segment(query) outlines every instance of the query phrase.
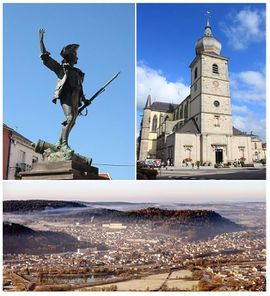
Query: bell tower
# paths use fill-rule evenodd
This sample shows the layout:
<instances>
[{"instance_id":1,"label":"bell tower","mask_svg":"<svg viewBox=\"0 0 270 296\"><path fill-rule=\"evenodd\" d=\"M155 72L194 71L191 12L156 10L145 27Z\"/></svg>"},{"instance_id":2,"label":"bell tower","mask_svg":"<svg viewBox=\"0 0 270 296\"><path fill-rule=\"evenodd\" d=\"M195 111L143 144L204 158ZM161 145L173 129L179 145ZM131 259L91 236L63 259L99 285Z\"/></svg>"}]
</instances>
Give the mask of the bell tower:
<instances>
[{"instance_id":1,"label":"bell tower","mask_svg":"<svg viewBox=\"0 0 270 296\"><path fill-rule=\"evenodd\" d=\"M191 117L194 117L200 129L202 135L206 134L233 135L232 122L230 91L228 76L228 58L220 55L221 49L221 43L213 36L209 16L208 14L203 37L198 40L195 47L196 56L190 65L191 73L191 85L190 89L191 97Z\"/></svg>"}]
</instances>

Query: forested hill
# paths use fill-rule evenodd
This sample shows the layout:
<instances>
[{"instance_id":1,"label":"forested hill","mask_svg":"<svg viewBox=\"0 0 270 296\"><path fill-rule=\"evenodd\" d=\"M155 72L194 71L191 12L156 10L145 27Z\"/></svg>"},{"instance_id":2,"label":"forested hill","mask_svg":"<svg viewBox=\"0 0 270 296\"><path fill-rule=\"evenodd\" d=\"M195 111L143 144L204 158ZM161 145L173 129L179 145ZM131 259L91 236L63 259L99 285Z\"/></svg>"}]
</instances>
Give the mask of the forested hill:
<instances>
[{"instance_id":1,"label":"forested hill","mask_svg":"<svg viewBox=\"0 0 270 296\"><path fill-rule=\"evenodd\" d=\"M42 211L48 209L70 208L86 207L85 205L79 202L66 201L54 200L9 200L3 202L3 212L23 212Z\"/></svg>"},{"instance_id":2,"label":"forested hill","mask_svg":"<svg viewBox=\"0 0 270 296\"><path fill-rule=\"evenodd\" d=\"M79 241L74 237L66 233L61 232L47 231L38 231L17 223L3 222L3 254L16 254L21 253L34 255L43 254L48 254L71 251L72 252L76 252L78 248L96 247L100 250L105 250L106 246L102 244L92 244L88 242Z\"/></svg>"}]
</instances>

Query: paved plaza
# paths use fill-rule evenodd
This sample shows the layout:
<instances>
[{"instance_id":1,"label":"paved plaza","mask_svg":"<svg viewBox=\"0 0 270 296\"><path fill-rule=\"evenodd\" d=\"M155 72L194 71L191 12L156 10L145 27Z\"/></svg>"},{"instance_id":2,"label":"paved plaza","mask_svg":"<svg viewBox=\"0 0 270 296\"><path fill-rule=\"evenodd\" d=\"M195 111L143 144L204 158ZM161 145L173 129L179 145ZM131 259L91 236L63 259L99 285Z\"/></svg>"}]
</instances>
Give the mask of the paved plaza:
<instances>
[{"instance_id":1,"label":"paved plaza","mask_svg":"<svg viewBox=\"0 0 270 296\"><path fill-rule=\"evenodd\" d=\"M199 168L195 167L194 168L188 167L170 167L158 169L157 179L162 180L266 180L266 168L261 166L256 167L252 168L243 168L241 167L237 168L231 167L233 168L225 168L203 167L203 166Z\"/></svg>"}]
</instances>

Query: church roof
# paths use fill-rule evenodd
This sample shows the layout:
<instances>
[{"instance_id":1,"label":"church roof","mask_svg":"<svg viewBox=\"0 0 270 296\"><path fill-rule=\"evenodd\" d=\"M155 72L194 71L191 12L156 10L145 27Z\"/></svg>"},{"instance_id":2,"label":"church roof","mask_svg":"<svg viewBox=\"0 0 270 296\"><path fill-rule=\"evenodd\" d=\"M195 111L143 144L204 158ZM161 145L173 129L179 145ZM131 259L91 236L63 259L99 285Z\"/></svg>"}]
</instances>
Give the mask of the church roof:
<instances>
[{"instance_id":1,"label":"church roof","mask_svg":"<svg viewBox=\"0 0 270 296\"><path fill-rule=\"evenodd\" d=\"M191 119L187 121L184 125L180 126L177 128L176 128L175 132L178 133L200 133L199 127L198 126L195 120L193 119L195 118L191 118Z\"/></svg>"},{"instance_id":2,"label":"church roof","mask_svg":"<svg viewBox=\"0 0 270 296\"><path fill-rule=\"evenodd\" d=\"M249 136L253 139L258 139L260 141L262 140L260 140L258 135L254 134L251 132L249 133L240 131L240 130L234 127L233 128L233 135L236 136L242 136L240 135L245 136Z\"/></svg>"},{"instance_id":3,"label":"church roof","mask_svg":"<svg viewBox=\"0 0 270 296\"><path fill-rule=\"evenodd\" d=\"M242 135L243 136L247 136L247 133L245 132L243 132L238 129L234 127L233 128L233 134L234 136L238 136Z\"/></svg>"},{"instance_id":4,"label":"church roof","mask_svg":"<svg viewBox=\"0 0 270 296\"><path fill-rule=\"evenodd\" d=\"M172 112L178 105L179 104L175 104L169 103L161 102L155 101L157 102L152 103L150 107L150 108L152 111L167 112Z\"/></svg>"}]
</instances>

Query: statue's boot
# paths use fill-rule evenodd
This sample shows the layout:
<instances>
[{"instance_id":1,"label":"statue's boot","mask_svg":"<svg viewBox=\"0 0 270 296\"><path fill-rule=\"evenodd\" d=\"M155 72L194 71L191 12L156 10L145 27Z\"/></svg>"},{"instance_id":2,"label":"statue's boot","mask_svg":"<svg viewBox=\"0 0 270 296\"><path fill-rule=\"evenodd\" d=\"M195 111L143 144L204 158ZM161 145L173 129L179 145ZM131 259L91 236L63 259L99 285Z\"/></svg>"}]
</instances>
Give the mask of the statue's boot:
<instances>
[{"instance_id":1,"label":"statue's boot","mask_svg":"<svg viewBox=\"0 0 270 296\"><path fill-rule=\"evenodd\" d=\"M68 134L68 130L69 132L68 126L66 126L62 128L62 130L61 135L59 141L55 144L58 144L60 149L61 148L64 146L70 148L68 145L68 140L67 142Z\"/></svg>"}]
</instances>

